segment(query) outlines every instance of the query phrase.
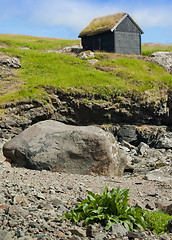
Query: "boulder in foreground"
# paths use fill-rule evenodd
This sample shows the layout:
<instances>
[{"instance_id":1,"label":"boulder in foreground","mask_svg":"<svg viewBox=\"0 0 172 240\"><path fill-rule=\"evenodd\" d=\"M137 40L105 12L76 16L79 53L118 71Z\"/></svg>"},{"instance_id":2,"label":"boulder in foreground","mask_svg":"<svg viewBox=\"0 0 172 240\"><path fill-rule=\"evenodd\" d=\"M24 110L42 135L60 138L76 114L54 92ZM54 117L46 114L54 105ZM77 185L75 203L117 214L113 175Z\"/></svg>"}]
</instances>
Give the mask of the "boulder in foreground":
<instances>
[{"instance_id":1,"label":"boulder in foreground","mask_svg":"<svg viewBox=\"0 0 172 240\"><path fill-rule=\"evenodd\" d=\"M20 167L24 167L39 170L47 170L77 174L96 174L110 176L121 176L126 166L126 157L124 153L122 153L118 146L117 142L112 134L94 126L76 126L66 125L60 122L50 120L37 123L30 127L8 142L3 147L3 152L5 157L11 160L11 162Z\"/></svg>"}]
</instances>

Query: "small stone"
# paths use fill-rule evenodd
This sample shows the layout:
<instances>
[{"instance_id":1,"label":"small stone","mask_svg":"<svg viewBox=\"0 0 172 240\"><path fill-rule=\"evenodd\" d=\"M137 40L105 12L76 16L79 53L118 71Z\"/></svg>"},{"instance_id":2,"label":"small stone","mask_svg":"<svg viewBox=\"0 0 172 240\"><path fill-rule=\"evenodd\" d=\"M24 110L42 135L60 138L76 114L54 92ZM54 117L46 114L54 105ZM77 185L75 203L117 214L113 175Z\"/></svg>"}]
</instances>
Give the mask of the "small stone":
<instances>
[{"instance_id":1,"label":"small stone","mask_svg":"<svg viewBox=\"0 0 172 240\"><path fill-rule=\"evenodd\" d=\"M49 194L54 195L55 193L55 192L52 188L50 191L49 189Z\"/></svg>"},{"instance_id":2,"label":"small stone","mask_svg":"<svg viewBox=\"0 0 172 240\"><path fill-rule=\"evenodd\" d=\"M0 230L0 240L12 240L15 234L15 232L11 232L2 230Z\"/></svg>"},{"instance_id":3,"label":"small stone","mask_svg":"<svg viewBox=\"0 0 172 240\"><path fill-rule=\"evenodd\" d=\"M62 204L60 206L59 204L58 211L58 212L63 214L67 212L68 211L66 207Z\"/></svg>"},{"instance_id":4,"label":"small stone","mask_svg":"<svg viewBox=\"0 0 172 240\"><path fill-rule=\"evenodd\" d=\"M56 207L57 207L62 204L64 203L59 199L57 198L55 199L54 199L51 201L53 206Z\"/></svg>"},{"instance_id":5,"label":"small stone","mask_svg":"<svg viewBox=\"0 0 172 240\"><path fill-rule=\"evenodd\" d=\"M58 230L56 230L56 235L57 235L59 239L64 239L66 236L62 231Z\"/></svg>"},{"instance_id":6,"label":"small stone","mask_svg":"<svg viewBox=\"0 0 172 240\"><path fill-rule=\"evenodd\" d=\"M14 227L18 225L17 221L13 220L10 220L8 223L8 224L10 227Z\"/></svg>"},{"instance_id":7,"label":"small stone","mask_svg":"<svg viewBox=\"0 0 172 240\"><path fill-rule=\"evenodd\" d=\"M24 237L25 235L23 231L19 230L16 232L16 236L19 237Z\"/></svg>"},{"instance_id":8,"label":"small stone","mask_svg":"<svg viewBox=\"0 0 172 240\"><path fill-rule=\"evenodd\" d=\"M42 233L38 233L40 234L36 234L35 237L39 239L39 238L43 238L45 235Z\"/></svg>"},{"instance_id":9,"label":"small stone","mask_svg":"<svg viewBox=\"0 0 172 240\"><path fill-rule=\"evenodd\" d=\"M30 237L32 236L26 236L18 238L20 240L35 240L37 239Z\"/></svg>"},{"instance_id":10,"label":"small stone","mask_svg":"<svg viewBox=\"0 0 172 240\"><path fill-rule=\"evenodd\" d=\"M42 199L45 200L45 196L41 193L37 193L35 196L38 200Z\"/></svg>"},{"instance_id":11,"label":"small stone","mask_svg":"<svg viewBox=\"0 0 172 240\"><path fill-rule=\"evenodd\" d=\"M141 155L143 156L147 153L146 152L149 148L149 146L145 143L141 142L139 146L138 147Z\"/></svg>"},{"instance_id":12,"label":"small stone","mask_svg":"<svg viewBox=\"0 0 172 240\"><path fill-rule=\"evenodd\" d=\"M8 212L10 215L14 217L19 216L25 217L29 215L29 212L21 207L17 205L12 205L14 206L10 206Z\"/></svg>"},{"instance_id":13,"label":"small stone","mask_svg":"<svg viewBox=\"0 0 172 240\"><path fill-rule=\"evenodd\" d=\"M33 221L29 223L29 226L33 228L39 228L40 225L38 224L40 223L34 222Z\"/></svg>"},{"instance_id":14,"label":"small stone","mask_svg":"<svg viewBox=\"0 0 172 240\"><path fill-rule=\"evenodd\" d=\"M69 229L70 232L74 235L81 237L86 237L85 233L86 232L81 229Z\"/></svg>"},{"instance_id":15,"label":"small stone","mask_svg":"<svg viewBox=\"0 0 172 240\"><path fill-rule=\"evenodd\" d=\"M89 237L94 237L92 225L88 225L86 231L86 236Z\"/></svg>"},{"instance_id":16,"label":"small stone","mask_svg":"<svg viewBox=\"0 0 172 240\"><path fill-rule=\"evenodd\" d=\"M172 218L171 220L169 220L167 225L167 229L171 234L172 232Z\"/></svg>"},{"instance_id":17,"label":"small stone","mask_svg":"<svg viewBox=\"0 0 172 240\"><path fill-rule=\"evenodd\" d=\"M68 239L73 240L81 240L81 238L79 236L75 235L74 235Z\"/></svg>"},{"instance_id":18,"label":"small stone","mask_svg":"<svg viewBox=\"0 0 172 240\"><path fill-rule=\"evenodd\" d=\"M97 240L108 240L105 233L98 233L95 237L94 239Z\"/></svg>"},{"instance_id":19,"label":"small stone","mask_svg":"<svg viewBox=\"0 0 172 240\"><path fill-rule=\"evenodd\" d=\"M53 209L53 205L51 203L47 203L39 206L41 207L39 208L45 208L43 209L49 210Z\"/></svg>"},{"instance_id":20,"label":"small stone","mask_svg":"<svg viewBox=\"0 0 172 240\"><path fill-rule=\"evenodd\" d=\"M172 204L170 204L164 208L164 211L170 215L172 215Z\"/></svg>"},{"instance_id":21,"label":"small stone","mask_svg":"<svg viewBox=\"0 0 172 240\"><path fill-rule=\"evenodd\" d=\"M155 206L155 204L151 202L149 203L147 203L145 207L146 208L150 210L154 210Z\"/></svg>"},{"instance_id":22,"label":"small stone","mask_svg":"<svg viewBox=\"0 0 172 240\"><path fill-rule=\"evenodd\" d=\"M19 195L14 196L13 201L14 206L16 204L21 204L19 203L23 202L24 198L25 197L21 194Z\"/></svg>"},{"instance_id":23,"label":"small stone","mask_svg":"<svg viewBox=\"0 0 172 240\"><path fill-rule=\"evenodd\" d=\"M6 204L1 204L0 207L0 209L5 210L7 210L9 206Z\"/></svg>"},{"instance_id":24,"label":"small stone","mask_svg":"<svg viewBox=\"0 0 172 240\"><path fill-rule=\"evenodd\" d=\"M132 155L137 155L137 151L135 149L131 149L130 154L130 155L134 156Z\"/></svg>"},{"instance_id":25,"label":"small stone","mask_svg":"<svg viewBox=\"0 0 172 240\"><path fill-rule=\"evenodd\" d=\"M123 236L127 234L128 231L124 228L124 226L118 223L119 224L113 224L111 228L111 231L119 236Z\"/></svg>"},{"instance_id":26,"label":"small stone","mask_svg":"<svg viewBox=\"0 0 172 240\"><path fill-rule=\"evenodd\" d=\"M88 225L86 231L86 235L87 237L91 237L92 238L96 236L96 234L100 232L101 228L102 228L100 224L95 224L93 225Z\"/></svg>"},{"instance_id":27,"label":"small stone","mask_svg":"<svg viewBox=\"0 0 172 240\"><path fill-rule=\"evenodd\" d=\"M140 239L144 239L146 237L146 233L141 231L142 230L135 230L132 232L128 232L127 235L129 238L133 238L136 239L136 238Z\"/></svg>"}]
</instances>

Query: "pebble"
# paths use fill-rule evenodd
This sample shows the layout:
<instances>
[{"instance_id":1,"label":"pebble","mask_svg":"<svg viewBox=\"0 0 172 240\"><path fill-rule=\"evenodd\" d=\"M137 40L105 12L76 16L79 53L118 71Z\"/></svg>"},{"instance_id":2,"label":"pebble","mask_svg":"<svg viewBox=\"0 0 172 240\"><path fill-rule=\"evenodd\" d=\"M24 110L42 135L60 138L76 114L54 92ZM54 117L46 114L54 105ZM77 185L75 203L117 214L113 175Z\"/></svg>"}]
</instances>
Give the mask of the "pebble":
<instances>
[{"instance_id":1,"label":"pebble","mask_svg":"<svg viewBox=\"0 0 172 240\"><path fill-rule=\"evenodd\" d=\"M118 230L107 231L99 224L92 225L91 228L85 227L80 223L74 226L69 222L60 222L59 219L62 215L73 207L87 196L88 190L100 194L106 185L108 185L108 189L112 189L114 187L129 188L132 199L132 203L138 203L145 208L149 205L152 207L157 199L156 194L161 199L165 198L170 200L166 201L167 207L170 203L172 194L172 186L168 183L151 182L146 180L140 176L138 177L123 178L98 176L57 173L46 171L40 171L11 167L8 173L6 165L0 165L0 240L4 240L9 239L18 240L48 240L63 239L83 240L95 239L99 240L108 239L116 239L114 235L120 231L122 232L118 234L120 240L121 239L129 240L128 236L119 226ZM137 231L132 236L134 240L143 237L143 233ZM161 239L161 238L152 234L150 239Z\"/></svg>"}]
</instances>

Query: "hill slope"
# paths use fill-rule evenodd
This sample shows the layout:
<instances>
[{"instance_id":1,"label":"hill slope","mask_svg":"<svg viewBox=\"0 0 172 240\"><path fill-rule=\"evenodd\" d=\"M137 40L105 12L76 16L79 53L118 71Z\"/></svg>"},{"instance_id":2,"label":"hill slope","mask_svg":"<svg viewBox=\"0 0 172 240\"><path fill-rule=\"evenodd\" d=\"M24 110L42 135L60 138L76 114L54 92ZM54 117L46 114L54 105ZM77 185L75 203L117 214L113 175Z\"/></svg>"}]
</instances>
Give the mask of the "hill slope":
<instances>
[{"instance_id":1,"label":"hill slope","mask_svg":"<svg viewBox=\"0 0 172 240\"><path fill-rule=\"evenodd\" d=\"M166 116L168 119L163 122L169 124L170 120L169 115L169 100L171 95L172 83L172 76L161 67L149 61L147 56L128 56L111 53L96 52L94 56L89 58L99 60L94 65L90 64L86 59L68 54L59 53L59 49L69 46L73 44L78 44L79 40L67 40L15 35L0 35L0 58L7 60L2 60L0 69L1 73L0 102L2 114L5 107L15 103L19 105L21 101L35 101L45 106L49 104L51 109L57 108L58 102L56 98L60 98L60 101L68 101L68 108L64 112L72 108L76 115L76 105L83 106L89 109L96 108L97 104L104 110L93 118L90 122L97 123L99 116L104 116L101 122L112 122L125 121L126 117L130 123L135 119L143 117L147 114L153 117L147 116L146 124L151 119L158 124L159 120L154 121L157 116L160 116L160 122ZM17 57L21 63L21 68L12 68L8 63L8 58ZM111 111L112 107L118 116L112 117ZM83 121L77 120L79 116L75 116L74 123L80 123ZM143 50L143 55L147 54L148 45ZM75 102L75 109L70 105ZM149 52L154 50L149 47ZM72 115L68 113L68 119Z\"/></svg>"}]
</instances>

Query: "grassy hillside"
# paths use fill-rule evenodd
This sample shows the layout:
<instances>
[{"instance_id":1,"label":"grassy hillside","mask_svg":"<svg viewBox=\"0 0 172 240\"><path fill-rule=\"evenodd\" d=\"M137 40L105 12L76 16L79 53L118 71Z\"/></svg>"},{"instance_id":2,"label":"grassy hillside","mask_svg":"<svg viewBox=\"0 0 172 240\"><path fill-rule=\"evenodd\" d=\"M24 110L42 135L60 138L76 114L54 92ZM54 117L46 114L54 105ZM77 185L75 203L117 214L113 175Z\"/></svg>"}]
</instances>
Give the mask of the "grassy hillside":
<instances>
[{"instance_id":1,"label":"grassy hillside","mask_svg":"<svg viewBox=\"0 0 172 240\"><path fill-rule=\"evenodd\" d=\"M167 51L172 51L172 44L166 45L168 44L150 43L146 43L142 44L142 55L148 56L152 54L153 52L162 51L169 52Z\"/></svg>"},{"instance_id":2,"label":"grassy hillside","mask_svg":"<svg viewBox=\"0 0 172 240\"><path fill-rule=\"evenodd\" d=\"M80 40L68 40L48 38L14 35L0 35L0 52L10 56L20 57L22 68L16 70L14 76L6 80L16 82L15 86L7 91L1 91L0 103L27 98L33 99L34 98L44 99L48 98L46 90L47 87L58 88L63 89L63 91L78 91L88 95L99 94L103 99L108 100L117 93L127 94L131 92L138 95L142 94L146 91L153 91L156 95L158 91L163 89L172 88L172 76L159 66L147 61L145 57L129 56L123 56L111 53L96 53L95 56L99 61L93 66L85 60L72 56L64 54L52 52L47 53L43 50L48 50L57 49L74 44L78 44ZM148 53L148 49L144 46L143 51L144 56ZM149 51L153 51L152 47Z\"/></svg>"}]
</instances>

